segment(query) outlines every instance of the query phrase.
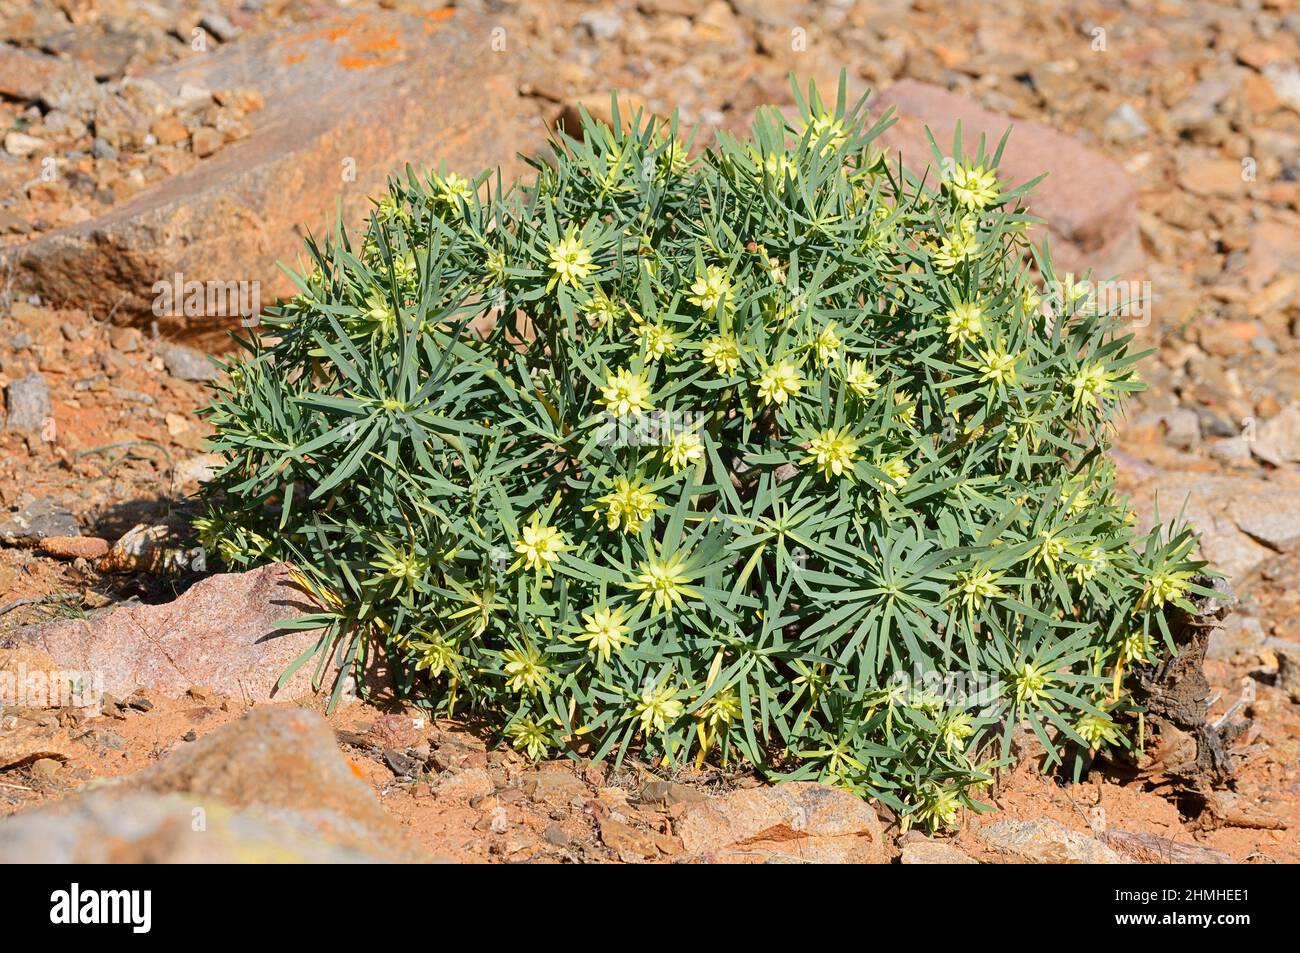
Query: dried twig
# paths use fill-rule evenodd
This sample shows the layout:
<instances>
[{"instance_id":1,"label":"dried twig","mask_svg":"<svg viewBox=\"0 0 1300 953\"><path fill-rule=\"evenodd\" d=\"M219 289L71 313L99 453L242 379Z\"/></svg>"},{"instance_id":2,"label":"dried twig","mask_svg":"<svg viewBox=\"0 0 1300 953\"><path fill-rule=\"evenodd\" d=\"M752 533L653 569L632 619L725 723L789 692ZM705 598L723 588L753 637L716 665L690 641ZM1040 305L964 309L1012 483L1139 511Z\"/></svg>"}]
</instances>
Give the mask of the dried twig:
<instances>
[{"instance_id":1,"label":"dried twig","mask_svg":"<svg viewBox=\"0 0 1300 953\"><path fill-rule=\"evenodd\" d=\"M69 601L82 598L79 593L62 593L39 597L30 597L13 600L0 607L0 617L13 610L25 606L46 604L54 602Z\"/></svg>"}]
</instances>

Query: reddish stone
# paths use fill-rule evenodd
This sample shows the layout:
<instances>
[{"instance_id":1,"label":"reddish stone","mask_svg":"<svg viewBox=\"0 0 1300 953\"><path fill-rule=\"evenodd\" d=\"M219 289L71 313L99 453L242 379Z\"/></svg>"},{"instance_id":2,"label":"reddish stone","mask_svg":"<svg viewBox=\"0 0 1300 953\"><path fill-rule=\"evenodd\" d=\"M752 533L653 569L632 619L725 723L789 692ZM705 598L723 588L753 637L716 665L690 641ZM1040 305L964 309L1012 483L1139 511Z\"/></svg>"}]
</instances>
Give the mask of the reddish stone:
<instances>
[{"instance_id":1,"label":"reddish stone","mask_svg":"<svg viewBox=\"0 0 1300 953\"><path fill-rule=\"evenodd\" d=\"M280 693L273 686L290 664L319 639L319 631L278 632L276 623L318 610L292 579L286 564L276 564L240 574L218 574L200 581L171 604L128 606L94 618L51 622L23 632L22 641L48 653L64 668L94 673L102 679L102 689L120 697L142 688L181 698L195 684L244 701L287 700L310 695L314 662L301 666ZM323 691L333 688L337 668L325 673Z\"/></svg>"},{"instance_id":2,"label":"reddish stone","mask_svg":"<svg viewBox=\"0 0 1300 953\"><path fill-rule=\"evenodd\" d=\"M340 754L328 725L319 715L290 708L261 708L193 743L178 747L156 765L111 785L80 792L47 807L24 811L4 821L4 836L0 838L0 863L314 863L323 864L445 860L420 850ZM48 742L27 742L26 748L59 754ZM0 743L0 767L5 757Z\"/></svg>"},{"instance_id":3,"label":"reddish stone","mask_svg":"<svg viewBox=\"0 0 1300 953\"><path fill-rule=\"evenodd\" d=\"M1204 158L1189 162L1179 174L1179 183L1186 189L1198 195L1207 196L1230 197L1244 193L1246 186L1242 163L1234 159Z\"/></svg>"},{"instance_id":4,"label":"reddish stone","mask_svg":"<svg viewBox=\"0 0 1300 953\"><path fill-rule=\"evenodd\" d=\"M865 800L847 792L812 782L794 782L768 787L737 790L705 802L689 804L675 826L686 853L703 862L759 862L775 860L840 863L887 863L881 827L873 809Z\"/></svg>"},{"instance_id":5,"label":"reddish stone","mask_svg":"<svg viewBox=\"0 0 1300 953\"><path fill-rule=\"evenodd\" d=\"M188 747L177 750L159 764L128 779L121 787L127 792L145 791L160 794L180 794L294 825L302 833L361 850L385 853L393 857L410 857L412 848L399 826L378 803L367 785L356 777L340 753L329 725L317 714L293 708L259 708Z\"/></svg>"},{"instance_id":6,"label":"reddish stone","mask_svg":"<svg viewBox=\"0 0 1300 953\"><path fill-rule=\"evenodd\" d=\"M96 537L66 536L52 536L40 540L39 547L44 554L57 558L66 559L84 558L89 559L97 559L105 555L110 547L106 540Z\"/></svg>"},{"instance_id":7,"label":"reddish stone","mask_svg":"<svg viewBox=\"0 0 1300 953\"><path fill-rule=\"evenodd\" d=\"M156 121L151 125L150 130L160 144L165 145L174 145L188 138L189 133L184 124L174 116L167 116Z\"/></svg>"},{"instance_id":8,"label":"reddish stone","mask_svg":"<svg viewBox=\"0 0 1300 953\"><path fill-rule=\"evenodd\" d=\"M654 834L639 830L626 823L610 818L602 818L599 823L601 839L605 846L622 858L634 860L653 858L659 856Z\"/></svg>"},{"instance_id":9,"label":"reddish stone","mask_svg":"<svg viewBox=\"0 0 1300 953\"><path fill-rule=\"evenodd\" d=\"M215 129L206 126L198 128L193 134L191 146L194 153L200 157L207 157L218 151L224 143L224 136Z\"/></svg>"},{"instance_id":10,"label":"reddish stone","mask_svg":"<svg viewBox=\"0 0 1300 953\"><path fill-rule=\"evenodd\" d=\"M87 118L100 94L92 76L81 67L55 57L0 44L0 95L27 101L43 103L48 109L60 109Z\"/></svg>"},{"instance_id":11,"label":"reddish stone","mask_svg":"<svg viewBox=\"0 0 1300 953\"><path fill-rule=\"evenodd\" d=\"M1258 74L1253 73L1246 76L1243 82L1243 94L1247 107L1253 114L1260 115L1270 113L1279 106L1280 102L1272 85L1265 77Z\"/></svg>"},{"instance_id":12,"label":"reddish stone","mask_svg":"<svg viewBox=\"0 0 1300 953\"><path fill-rule=\"evenodd\" d=\"M1248 287L1253 291L1257 291L1268 285L1277 275L1293 273L1300 268L1300 216L1287 212L1274 211L1267 217L1252 224L1250 234L1251 243L1244 272Z\"/></svg>"},{"instance_id":13,"label":"reddish stone","mask_svg":"<svg viewBox=\"0 0 1300 953\"><path fill-rule=\"evenodd\" d=\"M1221 326L1226 333L1238 340L1249 343L1259 336L1260 330L1258 322L1254 321L1237 321L1229 320L1222 322Z\"/></svg>"},{"instance_id":14,"label":"reddish stone","mask_svg":"<svg viewBox=\"0 0 1300 953\"><path fill-rule=\"evenodd\" d=\"M57 759L65 762L72 756L72 750L68 730L23 725L0 734L0 771L31 763L40 759Z\"/></svg>"}]
</instances>

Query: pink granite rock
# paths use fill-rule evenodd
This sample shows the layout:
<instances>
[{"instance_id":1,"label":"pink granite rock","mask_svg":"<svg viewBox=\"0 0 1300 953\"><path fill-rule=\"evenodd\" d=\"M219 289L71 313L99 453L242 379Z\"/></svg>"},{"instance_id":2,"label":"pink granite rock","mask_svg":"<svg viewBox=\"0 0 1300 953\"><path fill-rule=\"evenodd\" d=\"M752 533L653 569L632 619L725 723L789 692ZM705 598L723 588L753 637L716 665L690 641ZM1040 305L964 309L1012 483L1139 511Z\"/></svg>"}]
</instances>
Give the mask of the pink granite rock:
<instances>
[{"instance_id":1,"label":"pink granite rock","mask_svg":"<svg viewBox=\"0 0 1300 953\"><path fill-rule=\"evenodd\" d=\"M317 611L310 597L292 581L286 564L275 564L239 574L218 574L200 581L171 604L125 607L90 619L62 620L38 626L19 636L23 642L44 651L62 667L102 678L102 690L121 697L141 688L179 697L195 684L252 703L274 698L288 700L311 695L312 661L301 667L280 692L274 692L275 683L290 664L320 638L319 630L277 632L277 622ZM335 668L322 679L326 689L334 685Z\"/></svg>"}]
</instances>

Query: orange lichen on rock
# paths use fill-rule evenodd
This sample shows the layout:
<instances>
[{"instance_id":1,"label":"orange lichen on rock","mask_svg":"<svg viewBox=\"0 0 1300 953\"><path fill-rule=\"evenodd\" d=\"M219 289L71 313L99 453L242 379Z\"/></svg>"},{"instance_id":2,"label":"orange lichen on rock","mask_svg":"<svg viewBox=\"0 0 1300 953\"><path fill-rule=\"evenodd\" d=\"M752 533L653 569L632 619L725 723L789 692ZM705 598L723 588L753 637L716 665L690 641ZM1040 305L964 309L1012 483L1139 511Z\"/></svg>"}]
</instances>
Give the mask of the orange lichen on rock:
<instances>
[{"instance_id":1,"label":"orange lichen on rock","mask_svg":"<svg viewBox=\"0 0 1300 953\"><path fill-rule=\"evenodd\" d=\"M398 32L362 14L335 21L324 27L287 38L284 43L299 46L321 41L333 44L343 40L347 41L345 50L340 53L338 65L347 69L356 69L392 65L400 61L400 57L388 55L405 49ZM286 63L298 63L307 57L306 53L295 53L286 57Z\"/></svg>"},{"instance_id":2,"label":"orange lichen on rock","mask_svg":"<svg viewBox=\"0 0 1300 953\"><path fill-rule=\"evenodd\" d=\"M354 51L360 53L368 53L394 50L402 48L397 31L390 31L386 33L376 34L370 38L360 40L352 45Z\"/></svg>"},{"instance_id":3,"label":"orange lichen on rock","mask_svg":"<svg viewBox=\"0 0 1300 953\"><path fill-rule=\"evenodd\" d=\"M346 69L362 69L393 64L395 60L379 56L344 56L339 59L339 65Z\"/></svg>"},{"instance_id":4,"label":"orange lichen on rock","mask_svg":"<svg viewBox=\"0 0 1300 953\"><path fill-rule=\"evenodd\" d=\"M436 10L427 11L421 15L427 20L423 25L423 30L426 35L432 35L438 27L438 24L449 19L455 15L455 9L451 7L447 7Z\"/></svg>"},{"instance_id":5,"label":"orange lichen on rock","mask_svg":"<svg viewBox=\"0 0 1300 953\"><path fill-rule=\"evenodd\" d=\"M398 61L393 57L380 55L404 49L396 31L382 32L375 31L355 38L350 48L350 55L340 57L339 64L345 68L354 69L386 65Z\"/></svg>"},{"instance_id":6,"label":"orange lichen on rock","mask_svg":"<svg viewBox=\"0 0 1300 953\"><path fill-rule=\"evenodd\" d=\"M331 43L336 42L358 29L364 29L368 17L364 14L335 17L328 24L318 29L294 34L283 37L280 42L285 45L301 45L323 40Z\"/></svg>"}]
</instances>

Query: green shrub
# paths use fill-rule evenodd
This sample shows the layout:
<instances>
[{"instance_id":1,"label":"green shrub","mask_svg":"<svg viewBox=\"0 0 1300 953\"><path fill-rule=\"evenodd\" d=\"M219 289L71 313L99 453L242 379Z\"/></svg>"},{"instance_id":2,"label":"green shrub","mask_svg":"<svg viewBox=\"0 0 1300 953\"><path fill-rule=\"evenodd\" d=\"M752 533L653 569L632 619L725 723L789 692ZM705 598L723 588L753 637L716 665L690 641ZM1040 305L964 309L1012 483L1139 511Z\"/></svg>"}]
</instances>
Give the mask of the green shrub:
<instances>
[{"instance_id":1,"label":"green shrub","mask_svg":"<svg viewBox=\"0 0 1300 953\"><path fill-rule=\"evenodd\" d=\"M724 136L695 158L675 125L615 113L614 129L584 117L581 140L561 136L530 186L436 174L393 181L358 245L346 233L308 246L313 268L232 366L208 413L228 464L209 488L203 540L230 568L287 558L329 609L296 625L326 625L317 666L331 650L350 661L381 645L400 662L403 688L439 714L483 718L531 757L562 752L622 758L632 746L670 766L701 758L753 764L775 778L824 778L892 804L912 823L944 824L973 799L1025 722L1058 760L1130 741L1135 722L1123 675L1166 650L1165 607L1195 591L1189 531L1136 538L1104 451L1123 397L1141 388L1118 314L1101 313L1026 240L1028 184L1014 189L996 176L1003 145L964 152L959 130L946 177L917 179L870 146L885 124L846 100L842 83L834 108L796 88L800 118L761 109L748 142ZM1045 307L1027 262L1032 256L1044 287L1066 287L1057 308Z\"/></svg>"}]
</instances>

